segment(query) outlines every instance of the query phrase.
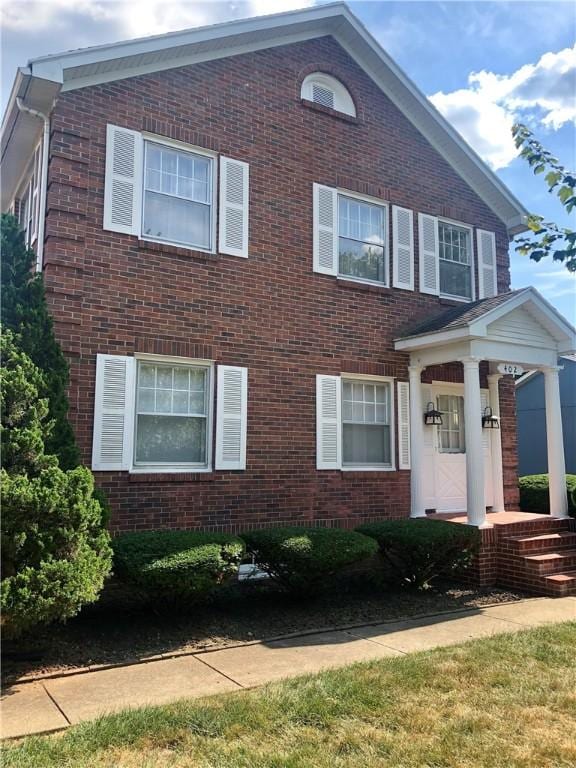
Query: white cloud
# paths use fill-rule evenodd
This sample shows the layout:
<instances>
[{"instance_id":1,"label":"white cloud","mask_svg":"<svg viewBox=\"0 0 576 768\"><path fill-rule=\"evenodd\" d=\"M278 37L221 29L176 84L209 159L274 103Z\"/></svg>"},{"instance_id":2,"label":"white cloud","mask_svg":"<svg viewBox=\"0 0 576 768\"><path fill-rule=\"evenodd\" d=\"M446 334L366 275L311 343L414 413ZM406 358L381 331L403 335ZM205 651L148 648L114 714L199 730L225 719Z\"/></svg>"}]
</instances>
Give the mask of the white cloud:
<instances>
[{"instance_id":1,"label":"white cloud","mask_svg":"<svg viewBox=\"0 0 576 768\"><path fill-rule=\"evenodd\" d=\"M3 0L0 9L0 23L4 29L39 32L66 26L70 13L94 21L108 21L118 26L118 37L139 37L225 21L234 18L268 14L300 8L314 4L314 0L245 0L241 2L226 2L222 0L203 1L185 0Z\"/></svg>"},{"instance_id":2,"label":"white cloud","mask_svg":"<svg viewBox=\"0 0 576 768\"><path fill-rule=\"evenodd\" d=\"M470 74L468 78L468 88L447 93L439 92L430 97L432 102L490 166L496 169L505 167L517 156L510 130L513 123L519 119L531 122L539 122L546 128L557 130L567 123L576 121L576 46L556 52L549 52L543 55L536 64L526 64L510 75L501 75L486 71Z\"/></svg>"}]
</instances>

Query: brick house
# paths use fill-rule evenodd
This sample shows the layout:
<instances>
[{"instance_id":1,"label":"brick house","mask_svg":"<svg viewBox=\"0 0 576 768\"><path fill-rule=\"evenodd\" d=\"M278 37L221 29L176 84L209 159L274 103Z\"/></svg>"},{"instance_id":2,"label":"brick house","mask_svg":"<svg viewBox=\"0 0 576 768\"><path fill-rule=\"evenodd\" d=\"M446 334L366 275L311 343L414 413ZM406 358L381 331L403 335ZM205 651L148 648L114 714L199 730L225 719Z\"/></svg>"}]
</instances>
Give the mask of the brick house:
<instances>
[{"instance_id":1,"label":"brick house","mask_svg":"<svg viewBox=\"0 0 576 768\"><path fill-rule=\"evenodd\" d=\"M2 127L3 207L18 214L44 274L57 335L71 364L70 414L83 455L111 500L114 531L168 527L232 530L283 523L353 526L372 519L467 511L469 523L490 528L485 512L517 508L514 382L506 372L518 367L546 369L553 513L565 516L556 358L576 347L574 330L533 288L510 292L508 238L524 229L525 209L438 113L341 2L300 11L246 20L39 58L18 71ZM499 419L500 429L482 428L489 407ZM429 410L442 411L440 426L427 425Z\"/></svg>"}]
</instances>

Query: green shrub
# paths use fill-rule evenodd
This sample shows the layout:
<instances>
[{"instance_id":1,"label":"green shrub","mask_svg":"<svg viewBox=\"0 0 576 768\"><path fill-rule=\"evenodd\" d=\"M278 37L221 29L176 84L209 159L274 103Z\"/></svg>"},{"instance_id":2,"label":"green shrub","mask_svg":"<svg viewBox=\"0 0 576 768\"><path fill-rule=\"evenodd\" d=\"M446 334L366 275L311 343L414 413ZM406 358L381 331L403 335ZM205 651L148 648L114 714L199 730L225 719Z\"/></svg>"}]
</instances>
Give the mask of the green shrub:
<instances>
[{"instance_id":1,"label":"green shrub","mask_svg":"<svg viewBox=\"0 0 576 768\"><path fill-rule=\"evenodd\" d=\"M522 511L544 514L550 514L549 493L549 478L548 474L537 474L535 475L529 475L519 478L520 502L520 507ZM569 513L572 517L576 517L576 475L572 474L567 474L566 479L568 502L568 509Z\"/></svg>"},{"instance_id":2,"label":"green shrub","mask_svg":"<svg viewBox=\"0 0 576 768\"><path fill-rule=\"evenodd\" d=\"M300 593L317 591L325 585L328 579L342 568L369 557L377 552L377 546L375 542L359 533L340 529L293 527L284 527L250 531L242 534L248 550L254 557L259 566L286 589Z\"/></svg>"},{"instance_id":3,"label":"green shrub","mask_svg":"<svg viewBox=\"0 0 576 768\"><path fill-rule=\"evenodd\" d=\"M479 535L477 529L464 525L437 520L417 519L409 520L383 521L360 526L357 530L377 541L383 554L392 566L392 575L401 583L420 588L427 588L432 580L442 575L450 575L468 566L479 545Z\"/></svg>"},{"instance_id":4,"label":"green shrub","mask_svg":"<svg viewBox=\"0 0 576 768\"><path fill-rule=\"evenodd\" d=\"M209 593L227 577L236 573L245 549L243 541L232 535L191 531L169 530L121 534L113 540L115 574L122 580L136 588L149 598L173 601L187 601L199 598Z\"/></svg>"},{"instance_id":5,"label":"green shrub","mask_svg":"<svg viewBox=\"0 0 576 768\"><path fill-rule=\"evenodd\" d=\"M7 330L1 337L2 367L0 371L2 468L1 473L2 532L1 537L2 556L0 594L3 627L7 635L15 637L41 623L65 619L76 614L84 603L95 601L111 566L111 551L99 501L95 498L93 476L87 468L78 468L65 473L59 468L57 457L45 453L45 439L50 436L53 422L48 420L48 403L40 394L44 376L18 345L18 338Z\"/></svg>"},{"instance_id":6,"label":"green shrub","mask_svg":"<svg viewBox=\"0 0 576 768\"><path fill-rule=\"evenodd\" d=\"M99 503L93 496L94 487L92 473L84 467L65 472L54 466L40 472L37 477L29 478L24 475L11 475L1 469L2 497L2 579L0 593L3 626L9 636L16 637L29 630L35 625L68 618L78 613L83 604L95 601L110 570L112 557L108 534L102 525L102 511Z\"/></svg>"}]
</instances>

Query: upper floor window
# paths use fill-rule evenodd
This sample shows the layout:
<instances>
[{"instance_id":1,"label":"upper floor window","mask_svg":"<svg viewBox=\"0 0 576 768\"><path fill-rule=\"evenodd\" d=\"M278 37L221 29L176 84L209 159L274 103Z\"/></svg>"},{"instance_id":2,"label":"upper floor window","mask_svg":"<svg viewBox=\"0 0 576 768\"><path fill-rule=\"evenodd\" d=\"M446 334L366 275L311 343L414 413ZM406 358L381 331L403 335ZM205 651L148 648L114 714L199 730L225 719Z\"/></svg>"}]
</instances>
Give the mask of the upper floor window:
<instances>
[{"instance_id":1,"label":"upper floor window","mask_svg":"<svg viewBox=\"0 0 576 768\"><path fill-rule=\"evenodd\" d=\"M321 105L349 115L355 117L356 111L354 103L346 87L337 79L329 75L317 72L309 75L304 80L301 87L301 98L317 103Z\"/></svg>"},{"instance_id":2,"label":"upper floor window","mask_svg":"<svg viewBox=\"0 0 576 768\"><path fill-rule=\"evenodd\" d=\"M213 159L196 153L178 150L151 142L145 141L145 169L142 235L149 238L206 250L212 250L212 231L213 201L212 196L213 174Z\"/></svg>"},{"instance_id":3,"label":"upper floor window","mask_svg":"<svg viewBox=\"0 0 576 768\"><path fill-rule=\"evenodd\" d=\"M386 283L385 240L385 211L384 207L339 194L338 232L339 238L339 273L344 276L382 283Z\"/></svg>"},{"instance_id":4,"label":"upper floor window","mask_svg":"<svg viewBox=\"0 0 576 768\"><path fill-rule=\"evenodd\" d=\"M439 220L438 226L440 295L470 300L473 298L472 287L472 269L471 232L469 228L456 225Z\"/></svg>"},{"instance_id":5,"label":"upper floor window","mask_svg":"<svg viewBox=\"0 0 576 768\"><path fill-rule=\"evenodd\" d=\"M248 258L249 218L249 163L177 141L109 124L106 133L106 160L104 194L103 229L184 248Z\"/></svg>"},{"instance_id":6,"label":"upper floor window","mask_svg":"<svg viewBox=\"0 0 576 768\"><path fill-rule=\"evenodd\" d=\"M39 207L39 199L41 168L41 144L39 144L35 151L32 161L25 176L25 179L21 185L15 197L18 203L15 207L19 224L24 233L25 243L30 248L37 240L39 218L40 214Z\"/></svg>"}]
</instances>

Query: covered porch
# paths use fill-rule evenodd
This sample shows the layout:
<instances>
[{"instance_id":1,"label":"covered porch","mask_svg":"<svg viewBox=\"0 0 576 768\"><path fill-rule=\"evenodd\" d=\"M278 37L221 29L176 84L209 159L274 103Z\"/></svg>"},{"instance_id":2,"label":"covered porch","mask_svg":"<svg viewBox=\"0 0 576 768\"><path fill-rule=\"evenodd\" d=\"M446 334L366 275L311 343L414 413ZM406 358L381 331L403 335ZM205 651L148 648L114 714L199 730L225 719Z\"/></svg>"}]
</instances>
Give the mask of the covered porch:
<instances>
[{"instance_id":1,"label":"covered porch","mask_svg":"<svg viewBox=\"0 0 576 768\"><path fill-rule=\"evenodd\" d=\"M505 509L502 437L500 426L500 380L532 369L544 372L550 500L551 517L563 519L568 517L565 467L557 360L559 355L576 351L576 330L533 288L526 288L450 309L409 329L395 343L395 349L410 353L409 390L411 497L411 518L423 517L432 512L447 512L454 522L464 522L482 529L489 529L500 523L528 524L528 515ZM463 385L453 385L458 396L441 400L438 394L442 382L423 383L422 375L426 369L454 362L461 363L463 370ZM440 410L438 403L451 403L450 426L428 425L424 415L427 409ZM461 482L462 493L451 505L445 502L437 486L443 477L451 488ZM481 363L487 378L487 386L481 387Z\"/></svg>"}]
</instances>

